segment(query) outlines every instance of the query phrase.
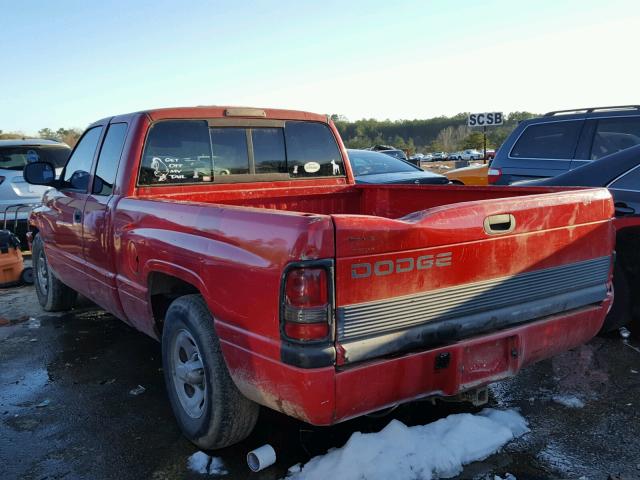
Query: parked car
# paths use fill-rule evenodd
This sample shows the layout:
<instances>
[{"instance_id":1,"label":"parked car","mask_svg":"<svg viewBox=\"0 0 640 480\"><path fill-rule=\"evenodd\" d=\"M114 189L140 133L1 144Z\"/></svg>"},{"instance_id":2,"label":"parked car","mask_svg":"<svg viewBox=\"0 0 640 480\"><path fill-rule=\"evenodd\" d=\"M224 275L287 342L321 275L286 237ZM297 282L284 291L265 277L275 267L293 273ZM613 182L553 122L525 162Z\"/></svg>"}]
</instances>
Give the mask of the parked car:
<instances>
[{"instance_id":1,"label":"parked car","mask_svg":"<svg viewBox=\"0 0 640 480\"><path fill-rule=\"evenodd\" d=\"M482 160L484 155L483 153L477 150L473 149L467 149L460 152L460 156L457 160L465 160L469 161L478 160Z\"/></svg>"},{"instance_id":2,"label":"parked car","mask_svg":"<svg viewBox=\"0 0 640 480\"><path fill-rule=\"evenodd\" d=\"M378 152L392 157L403 161L408 161L408 159L404 151L397 149L391 149L389 150L379 150Z\"/></svg>"},{"instance_id":3,"label":"parked car","mask_svg":"<svg viewBox=\"0 0 640 480\"><path fill-rule=\"evenodd\" d=\"M605 331L614 330L629 323L634 315L640 314L640 299L636 292L640 291L640 258L638 251L640 236L640 144L610 155L555 177L532 181L518 182L518 186L555 186L608 187L615 201L616 249L616 262L614 274L614 303L605 325Z\"/></svg>"},{"instance_id":4,"label":"parked car","mask_svg":"<svg viewBox=\"0 0 640 480\"><path fill-rule=\"evenodd\" d=\"M489 185L488 176L489 164L484 164L480 165L473 165L449 171L444 174L449 179L451 183L461 185Z\"/></svg>"},{"instance_id":5,"label":"parked car","mask_svg":"<svg viewBox=\"0 0 640 480\"><path fill-rule=\"evenodd\" d=\"M28 208L20 208L16 205L38 204L48 187L31 185L24 181L22 171L25 165L30 162L45 161L51 163L59 173L66 162L71 150L66 144L50 140L40 139L14 139L10 140L0 140L0 230L4 225L5 214L7 218L7 227L16 233L24 246L27 227Z\"/></svg>"},{"instance_id":6,"label":"parked car","mask_svg":"<svg viewBox=\"0 0 640 480\"><path fill-rule=\"evenodd\" d=\"M429 153L428 153L424 155L422 159L422 162L429 162L433 161L433 154Z\"/></svg>"},{"instance_id":7,"label":"parked car","mask_svg":"<svg viewBox=\"0 0 640 480\"><path fill-rule=\"evenodd\" d=\"M443 161L447 159L449 157L448 156L447 152L434 152L432 155L432 160L435 161Z\"/></svg>"},{"instance_id":8,"label":"parked car","mask_svg":"<svg viewBox=\"0 0 640 480\"><path fill-rule=\"evenodd\" d=\"M459 152L450 152L447 156L447 160L453 161L460 160L461 160L461 152L457 151Z\"/></svg>"},{"instance_id":9,"label":"parked car","mask_svg":"<svg viewBox=\"0 0 640 480\"><path fill-rule=\"evenodd\" d=\"M522 187L487 188L481 187L452 188L447 185L357 185L338 132L326 116L296 111L244 108L194 107L143 111L100 120L90 125L80 139L58 180L50 162L27 163L23 175L29 183L52 187L30 216L37 299L46 311L70 309L78 293L162 343L163 371L170 403L183 433L202 449L222 448L247 438L255 425L260 404L315 425L329 425L421 397L455 395L466 390L467 397L486 402L486 384L515 374L520 368L585 343L599 331L611 302L610 273L613 254L612 198L606 188L553 192L542 187L528 196ZM230 174L216 175L214 168L230 170Z\"/></svg>"},{"instance_id":10,"label":"parked car","mask_svg":"<svg viewBox=\"0 0 640 480\"><path fill-rule=\"evenodd\" d=\"M640 143L640 106L622 106L576 109L549 112L543 116L521 122L510 135L496 154L492 167L497 171L493 183L501 185L510 184L514 182L555 176L616 152Z\"/></svg>"},{"instance_id":11,"label":"parked car","mask_svg":"<svg viewBox=\"0 0 640 480\"><path fill-rule=\"evenodd\" d=\"M365 150L349 149L347 152L356 183L367 184L400 184L404 183L413 184L445 184L450 183L445 176L423 170L410 163L379 152Z\"/></svg>"},{"instance_id":12,"label":"parked car","mask_svg":"<svg viewBox=\"0 0 640 480\"><path fill-rule=\"evenodd\" d=\"M486 149L486 155L484 155L484 151L483 154L485 157L485 160L492 160L494 159L496 154L496 150L494 149Z\"/></svg>"}]
</instances>

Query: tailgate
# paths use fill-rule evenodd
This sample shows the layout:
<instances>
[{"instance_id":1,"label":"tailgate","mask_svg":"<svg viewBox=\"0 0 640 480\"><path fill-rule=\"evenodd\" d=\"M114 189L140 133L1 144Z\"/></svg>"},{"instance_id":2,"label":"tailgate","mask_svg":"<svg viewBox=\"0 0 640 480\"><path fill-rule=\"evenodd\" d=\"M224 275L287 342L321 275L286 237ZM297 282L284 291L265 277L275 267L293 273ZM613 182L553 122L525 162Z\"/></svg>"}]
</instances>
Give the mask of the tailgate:
<instances>
[{"instance_id":1,"label":"tailgate","mask_svg":"<svg viewBox=\"0 0 640 480\"><path fill-rule=\"evenodd\" d=\"M607 189L590 189L566 192L459 203L417 212L399 219L335 214L336 240L336 338L339 364L359 361L399 352L441 345L603 301L607 296L614 244L613 203Z\"/></svg>"}]
</instances>

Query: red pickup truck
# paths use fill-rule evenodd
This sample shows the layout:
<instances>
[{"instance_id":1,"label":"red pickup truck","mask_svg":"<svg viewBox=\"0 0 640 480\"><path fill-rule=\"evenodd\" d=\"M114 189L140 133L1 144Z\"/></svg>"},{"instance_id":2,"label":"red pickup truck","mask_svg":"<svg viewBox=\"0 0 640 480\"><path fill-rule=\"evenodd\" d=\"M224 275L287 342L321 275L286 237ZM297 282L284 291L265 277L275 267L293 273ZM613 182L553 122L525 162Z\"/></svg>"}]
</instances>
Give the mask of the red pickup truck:
<instances>
[{"instance_id":1,"label":"red pickup truck","mask_svg":"<svg viewBox=\"0 0 640 480\"><path fill-rule=\"evenodd\" d=\"M521 367L584 343L599 332L612 299L613 205L607 189L558 190L552 188L356 185L338 132L326 116L294 111L245 108L199 107L154 110L106 118L91 125L79 140L59 180L48 163L30 163L23 172L28 182L52 186L30 218L37 297L46 310L70 309L78 292L139 330L161 341L167 393L178 421L186 436L202 448L220 448L242 440L253 430L260 404L315 425L328 425L423 396L454 396L516 373Z\"/></svg>"}]
</instances>

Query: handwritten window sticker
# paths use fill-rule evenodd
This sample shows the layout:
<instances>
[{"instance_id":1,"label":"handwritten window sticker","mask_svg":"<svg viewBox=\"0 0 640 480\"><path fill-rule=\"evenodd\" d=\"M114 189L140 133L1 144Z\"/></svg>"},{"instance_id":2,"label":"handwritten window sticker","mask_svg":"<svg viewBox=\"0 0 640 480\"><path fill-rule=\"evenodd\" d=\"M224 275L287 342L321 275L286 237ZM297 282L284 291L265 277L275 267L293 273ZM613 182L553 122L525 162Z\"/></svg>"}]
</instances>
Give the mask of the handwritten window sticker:
<instances>
[{"instance_id":1,"label":"handwritten window sticker","mask_svg":"<svg viewBox=\"0 0 640 480\"><path fill-rule=\"evenodd\" d=\"M292 173L293 175L297 175L298 173L298 165L294 165L293 167L293 171Z\"/></svg>"},{"instance_id":2,"label":"handwritten window sticker","mask_svg":"<svg viewBox=\"0 0 640 480\"><path fill-rule=\"evenodd\" d=\"M330 163L331 163L333 170L333 175L340 175L340 165L339 165L332 159Z\"/></svg>"}]
</instances>

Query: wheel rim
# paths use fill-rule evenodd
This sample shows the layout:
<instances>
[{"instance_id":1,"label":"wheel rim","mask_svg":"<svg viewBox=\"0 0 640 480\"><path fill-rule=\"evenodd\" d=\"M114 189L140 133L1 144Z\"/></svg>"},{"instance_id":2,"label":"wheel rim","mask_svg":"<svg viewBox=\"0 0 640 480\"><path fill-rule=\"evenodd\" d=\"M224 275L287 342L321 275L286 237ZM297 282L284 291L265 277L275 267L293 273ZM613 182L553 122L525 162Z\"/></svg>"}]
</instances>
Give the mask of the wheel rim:
<instances>
[{"instance_id":1,"label":"wheel rim","mask_svg":"<svg viewBox=\"0 0 640 480\"><path fill-rule=\"evenodd\" d=\"M204 367L199 350L195 341L190 333L183 329L175 335L171 349L171 364L173 385L182 407L186 414L192 418L200 418L205 410L207 395L207 388L204 376Z\"/></svg>"},{"instance_id":2,"label":"wheel rim","mask_svg":"<svg viewBox=\"0 0 640 480\"><path fill-rule=\"evenodd\" d=\"M48 275L48 268L45 255L43 250L40 250L38 254L37 261L36 275L39 289L45 294L48 292L48 282L49 284Z\"/></svg>"}]
</instances>

